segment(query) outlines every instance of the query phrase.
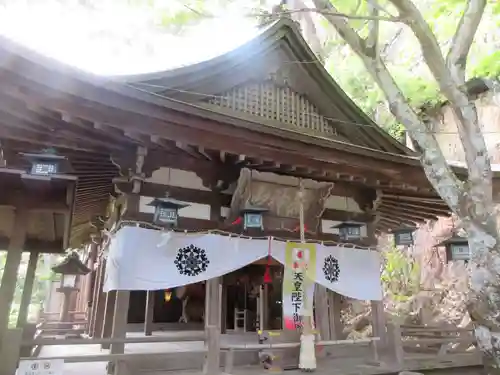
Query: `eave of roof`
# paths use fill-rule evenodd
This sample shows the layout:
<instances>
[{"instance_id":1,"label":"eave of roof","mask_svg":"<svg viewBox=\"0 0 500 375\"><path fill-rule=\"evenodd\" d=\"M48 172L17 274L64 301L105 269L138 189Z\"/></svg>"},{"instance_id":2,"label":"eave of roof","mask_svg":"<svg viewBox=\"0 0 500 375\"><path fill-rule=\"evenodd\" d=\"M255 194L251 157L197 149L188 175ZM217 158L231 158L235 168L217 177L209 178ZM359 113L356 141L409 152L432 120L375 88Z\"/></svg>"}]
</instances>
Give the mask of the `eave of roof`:
<instances>
[{"instance_id":1,"label":"eave of roof","mask_svg":"<svg viewBox=\"0 0 500 375\"><path fill-rule=\"evenodd\" d=\"M404 165L419 165L418 159L414 156L404 155L381 151L321 137L305 135L285 129L271 129L258 123L248 125L250 121L240 119L227 116L222 120L218 114L205 108L136 89L115 80L94 75L66 65L60 62L40 54L3 37L0 40L0 56L1 68L10 72L13 76L26 79L57 91L71 99L79 98L93 102L98 106L105 106L126 111L132 111L147 118L157 119L163 121L165 127L173 123L184 125L178 119L173 117L177 113L183 113L193 118L197 117L214 121L214 124L223 124L235 126L243 130L267 134L272 134L281 138L341 151L393 162Z\"/></svg>"},{"instance_id":2,"label":"eave of roof","mask_svg":"<svg viewBox=\"0 0 500 375\"><path fill-rule=\"evenodd\" d=\"M223 123L218 115L204 108L177 100L167 98L130 87L113 79L99 77L68 66L50 58L41 55L0 36L0 68L11 73L14 77L21 77L57 91L69 97L80 98L90 101L100 106L134 112L139 115L155 120L160 120L166 128L173 123L186 126L177 115L181 113L187 115L185 118L201 118L209 120L214 125L229 125L249 131L248 122L225 115ZM261 126L257 123L252 126L252 131L273 135L279 138L294 141L298 144L317 146L325 152L329 149L392 163L401 167L412 166L422 170L418 156L392 153L319 137L305 135L285 129L270 129L266 126ZM461 168L455 168L462 175L465 171ZM321 156L315 159L321 160Z\"/></svg>"}]
</instances>

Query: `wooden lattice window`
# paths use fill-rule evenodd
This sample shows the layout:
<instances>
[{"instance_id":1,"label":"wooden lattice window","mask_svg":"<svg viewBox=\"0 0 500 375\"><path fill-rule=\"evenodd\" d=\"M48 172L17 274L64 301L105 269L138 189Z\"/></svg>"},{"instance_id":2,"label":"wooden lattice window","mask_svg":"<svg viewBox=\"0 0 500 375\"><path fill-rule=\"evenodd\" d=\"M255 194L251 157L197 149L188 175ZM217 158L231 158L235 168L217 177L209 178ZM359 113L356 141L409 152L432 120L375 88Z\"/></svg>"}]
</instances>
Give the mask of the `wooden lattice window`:
<instances>
[{"instance_id":1,"label":"wooden lattice window","mask_svg":"<svg viewBox=\"0 0 500 375\"><path fill-rule=\"evenodd\" d=\"M288 87L281 87L271 82L263 82L241 86L210 100L209 103L234 110L243 112L259 116L285 124L313 131L319 133L334 135L337 134L335 127L326 119L318 113L317 108L312 104L303 96L295 92Z\"/></svg>"}]
</instances>

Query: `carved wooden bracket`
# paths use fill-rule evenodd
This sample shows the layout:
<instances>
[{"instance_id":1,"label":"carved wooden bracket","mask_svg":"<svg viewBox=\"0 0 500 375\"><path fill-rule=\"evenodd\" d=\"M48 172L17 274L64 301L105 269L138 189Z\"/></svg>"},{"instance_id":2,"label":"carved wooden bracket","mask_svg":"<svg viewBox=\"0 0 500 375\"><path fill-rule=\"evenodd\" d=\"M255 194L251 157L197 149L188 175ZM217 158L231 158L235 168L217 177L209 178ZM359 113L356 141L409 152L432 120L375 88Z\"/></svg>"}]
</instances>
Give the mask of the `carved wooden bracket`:
<instances>
[{"instance_id":1,"label":"carved wooden bracket","mask_svg":"<svg viewBox=\"0 0 500 375\"><path fill-rule=\"evenodd\" d=\"M130 193L137 194L140 192L142 184L146 180L146 175L143 171L148 151L146 147L138 146L136 152L134 161L129 158L112 158L113 163L119 168L121 175L120 177L116 177L113 181L115 184L115 191L118 193ZM130 184L130 187L126 186Z\"/></svg>"},{"instance_id":2,"label":"carved wooden bracket","mask_svg":"<svg viewBox=\"0 0 500 375\"><path fill-rule=\"evenodd\" d=\"M231 203L230 214L227 221L231 222L237 217L242 209L248 205L256 206L265 208L270 211L266 216L277 218L282 218L283 223L289 223L291 219L297 220L299 217L300 207L298 194L300 190L299 184L301 180L287 176L286 181L280 182L278 176L272 173L253 171L244 167L241 171ZM309 232L317 232L318 230L325 207L324 206L326 199L331 195L334 186L333 183L319 182L311 180L303 180L304 192L303 204L304 210L305 223ZM282 224L278 227L274 228L266 228L266 230L280 230L284 229ZM274 220L267 222L277 222Z\"/></svg>"},{"instance_id":3,"label":"carved wooden bracket","mask_svg":"<svg viewBox=\"0 0 500 375\"><path fill-rule=\"evenodd\" d=\"M214 163L213 167L209 169L196 170L195 172L202 181L203 185L213 191L221 191L226 190L229 186L237 181L239 177L240 173L240 167L232 165L227 165L223 163Z\"/></svg>"}]
</instances>

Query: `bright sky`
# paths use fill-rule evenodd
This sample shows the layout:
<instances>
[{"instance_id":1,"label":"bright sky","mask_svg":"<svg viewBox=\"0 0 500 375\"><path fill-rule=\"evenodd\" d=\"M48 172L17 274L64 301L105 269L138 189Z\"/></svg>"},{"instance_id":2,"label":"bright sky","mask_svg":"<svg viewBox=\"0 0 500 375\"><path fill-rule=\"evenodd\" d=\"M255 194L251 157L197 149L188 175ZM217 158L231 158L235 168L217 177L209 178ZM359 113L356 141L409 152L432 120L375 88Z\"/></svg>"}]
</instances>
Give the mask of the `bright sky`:
<instances>
[{"instance_id":1,"label":"bright sky","mask_svg":"<svg viewBox=\"0 0 500 375\"><path fill-rule=\"evenodd\" d=\"M181 37L170 35L155 24L159 11L149 7L130 6L120 0L100 0L98 10L80 6L77 0L60 1L56 0L13 0L0 7L0 33L44 54L84 70L101 75L135 74L165 70L211 58L228 51L249 40L256 32L250 19L240 16L228 9L219 17L207 21ZM165 0L163 6L172 6L177 0Z\"/></svg>"}]
</instances>

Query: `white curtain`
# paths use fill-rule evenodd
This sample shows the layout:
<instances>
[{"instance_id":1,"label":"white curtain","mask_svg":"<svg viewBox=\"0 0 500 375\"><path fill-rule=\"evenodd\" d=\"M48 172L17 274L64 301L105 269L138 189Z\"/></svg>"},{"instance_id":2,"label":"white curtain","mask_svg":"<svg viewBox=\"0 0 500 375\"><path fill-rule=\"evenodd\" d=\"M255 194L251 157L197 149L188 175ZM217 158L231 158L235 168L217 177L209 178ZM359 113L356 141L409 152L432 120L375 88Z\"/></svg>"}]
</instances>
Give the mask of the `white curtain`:
<instances>
[{"instance_id":1,"label":"white curtain","mask_svg":"<svg viewBox=\"0 0 500 375\"><path fill-rule=\"evenodd\" d=\"M114 234L110 242L104 290L155 290L166 289L211 279L234 271L267 256L269 252L269 240L249 239L212 234L189 234L170 232L165 232L137 227L124 227ZM326 246L317 244L316 249L316 282L345 296L362 300L382 300L382 292L380 278L380 254L374 251L349 248L338 246ZM285 242L273 240L271 244L271 256L281 263L285 264Z\"/></svg>"}]
</instances>

